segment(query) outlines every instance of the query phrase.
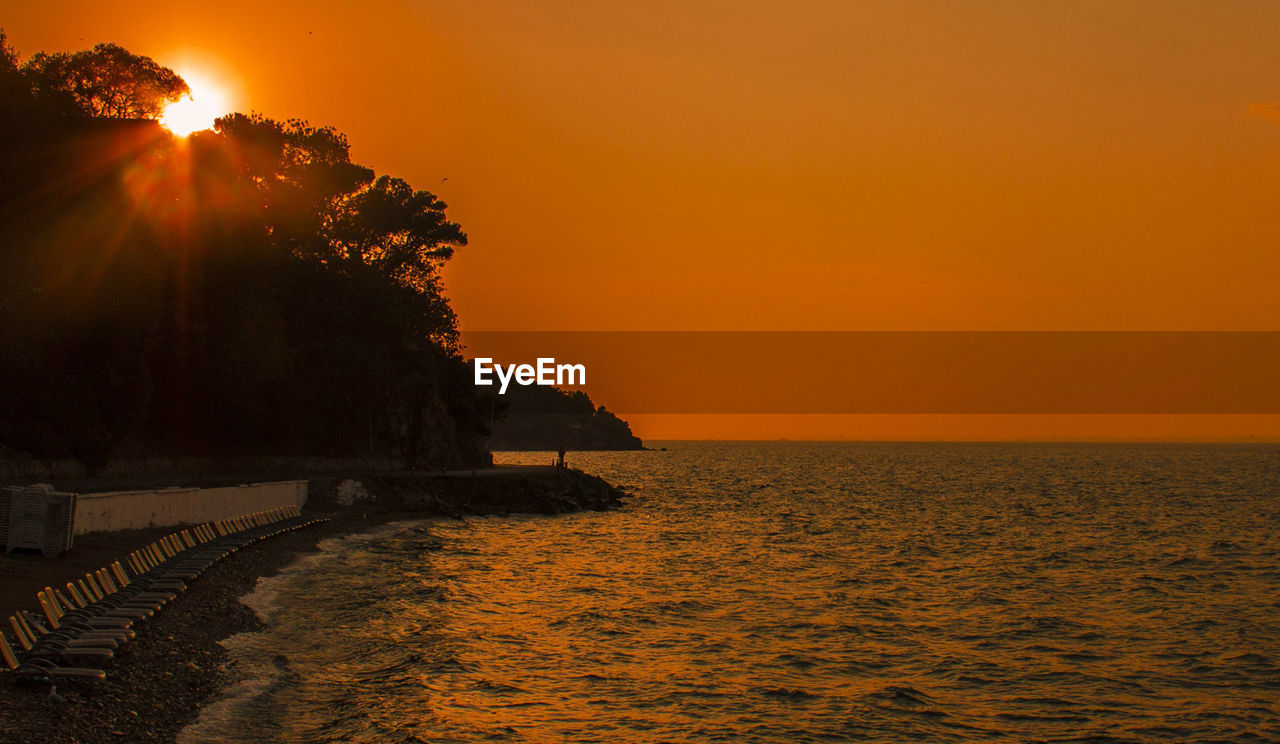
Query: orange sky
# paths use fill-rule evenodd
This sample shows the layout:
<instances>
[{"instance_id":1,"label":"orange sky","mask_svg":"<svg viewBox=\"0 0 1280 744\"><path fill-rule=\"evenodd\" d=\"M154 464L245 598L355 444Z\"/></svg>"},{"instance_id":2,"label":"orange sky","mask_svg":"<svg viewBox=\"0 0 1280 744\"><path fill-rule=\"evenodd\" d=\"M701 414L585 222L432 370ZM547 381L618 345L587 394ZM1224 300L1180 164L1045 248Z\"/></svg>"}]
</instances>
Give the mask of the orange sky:
<instances>
[{"instance_id":1,"label":"orange sky","mask_svg":"<svg viewBox=\"0 0 1280 744\"><path fill-rule=\"evenodd\" d=\"M448 291L467 329L1201 329L1280 329L1280 44L1280 5L1272 2L782 2L363 2L224 2L210 4L77 2L13 7L1 21L20 53L84 48L102 40L228 81L237 108L332 125L350 135L355 159L442 195L472 239L447 270ZM638 425L644 435L836 436L851 427L711 422ZM1280 433L1277 423L1148 422L1127 436ZM1092 418L1099 437L1133 428ZM979 422L972 436L999 431Z\"/></svg>"}]
</instances>

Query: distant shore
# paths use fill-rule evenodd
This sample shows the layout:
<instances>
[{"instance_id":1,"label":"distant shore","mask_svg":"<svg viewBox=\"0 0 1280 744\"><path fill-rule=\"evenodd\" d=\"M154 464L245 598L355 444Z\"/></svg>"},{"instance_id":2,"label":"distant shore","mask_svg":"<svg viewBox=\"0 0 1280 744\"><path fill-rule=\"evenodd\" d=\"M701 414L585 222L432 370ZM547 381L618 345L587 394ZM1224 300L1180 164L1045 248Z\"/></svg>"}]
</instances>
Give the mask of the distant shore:
<instances>
[{"instance_id":1,"label":"distant shore","mask_svg":"<svg viewBox=\"0 0 1280 744\"><path fill-rule=\"evenodd\" d=\"M343 507L336 504L337 481L331 477L315 484L308 511L331 518L328 522L257 543L216 564L143 628L137 637L104 666L109 678L101 682L58 685L59 703L41 685L16 684L0 675L0 696L0 740L35 744L121 742L172 742L235 678L220 640L263 627L253 612L237 600L253 589L259 577L273 575L328 537L357 533L397 520L513 513L554 513L618 507L624 494L602 480L574 470L556 471L549 468L514 468L490 476L469 477L469 472L452 475L374 475L362 480L373 500ZM22 579L31 561L6 560L0 567L0 583L12 586L31 583ZM109 552L110 534L92 536L91 551ZM56 567L60 561L47 561L42 565Z\"/></svg>"}]
</instances>

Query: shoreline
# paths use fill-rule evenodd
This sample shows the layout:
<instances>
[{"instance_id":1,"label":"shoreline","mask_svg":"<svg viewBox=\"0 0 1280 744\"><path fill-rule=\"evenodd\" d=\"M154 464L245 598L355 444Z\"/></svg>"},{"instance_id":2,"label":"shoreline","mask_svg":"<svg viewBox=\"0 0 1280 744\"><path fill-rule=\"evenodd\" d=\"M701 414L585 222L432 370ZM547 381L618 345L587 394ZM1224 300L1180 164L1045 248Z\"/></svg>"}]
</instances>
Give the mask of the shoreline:
<instances>
[{"instance_id":1,"label":"shoreline","mask_svg":"<svg viewBox=\"0 0 1280 744\"><path fill-rule=\"evenodd\" d=\"M107 680L58 684L56 690L62 701L51 697L46 686L18 684L0 673L0 742L99 744L105 742L175 742L179 733L197 719L202 708L220 698L238 679L222 641L236 634L260 630L264 626L252 609L238 601L255 588L260 578L275 575L302 556L315 552L323 539L364 532L394 521L524 513L552 514L617 508L625 494L598 478L576 471L529 475L528 471L503 477L446 479L433 476L369 477L364 480L376 500L339 508L332 504L336 483L321 482L313 497L319 508L307 510L310 514L329 517L330 521L255 543L219 562L190 584L187 590L141 629L137 638L103 666Z\"/></svg>"}]
</instances>

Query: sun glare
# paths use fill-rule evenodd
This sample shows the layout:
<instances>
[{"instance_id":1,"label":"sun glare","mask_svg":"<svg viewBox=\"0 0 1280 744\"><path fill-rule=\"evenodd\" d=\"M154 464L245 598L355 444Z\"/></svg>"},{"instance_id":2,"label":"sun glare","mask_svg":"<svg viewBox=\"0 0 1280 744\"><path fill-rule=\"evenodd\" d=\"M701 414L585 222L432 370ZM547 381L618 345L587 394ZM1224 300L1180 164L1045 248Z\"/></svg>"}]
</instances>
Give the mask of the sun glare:
<instances>
[{"instance_id":1,"label":"sun glare","mask_svg":"<svg viewBox=\"0 0 1280 744\"><path fill-rule=\"evenodd\" d=\"M223 89L208 79L198 75L180 72L190 89L190 95L173 102L166 106L160 118L160 123L177 136L184 137L194 132L212 128L215 119L228 113L227 97Z\"/></svg>"}]
</instances>

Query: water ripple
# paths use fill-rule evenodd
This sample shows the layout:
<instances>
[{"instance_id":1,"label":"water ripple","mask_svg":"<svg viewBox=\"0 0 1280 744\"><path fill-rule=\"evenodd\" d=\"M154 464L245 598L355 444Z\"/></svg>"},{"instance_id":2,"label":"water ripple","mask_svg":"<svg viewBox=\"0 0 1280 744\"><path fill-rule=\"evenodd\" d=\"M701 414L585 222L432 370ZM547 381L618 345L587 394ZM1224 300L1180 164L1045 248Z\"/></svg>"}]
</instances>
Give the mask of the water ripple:
<instances>
[{"instance_id":1,"label":"water ripple","mask_svg":"<svg viewBox=\"0 0 1280 744\"><path fill-rule=\"evenodd\" d=\"M248 680L183 735L186 742L473 742L889 742L1003 740L1067 742L1280 741L1280 450L1274 447L1022 445L726 444L669 443L669 452L576 454L575 463L641 493L622 512L405 524L326 543L322 553L267 581L250 599L272 626L228 643Z\"/></svg>"}]
</instances>

